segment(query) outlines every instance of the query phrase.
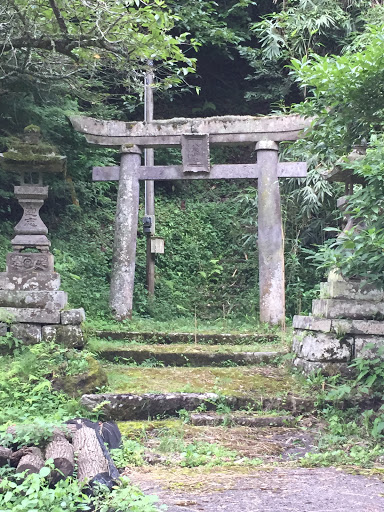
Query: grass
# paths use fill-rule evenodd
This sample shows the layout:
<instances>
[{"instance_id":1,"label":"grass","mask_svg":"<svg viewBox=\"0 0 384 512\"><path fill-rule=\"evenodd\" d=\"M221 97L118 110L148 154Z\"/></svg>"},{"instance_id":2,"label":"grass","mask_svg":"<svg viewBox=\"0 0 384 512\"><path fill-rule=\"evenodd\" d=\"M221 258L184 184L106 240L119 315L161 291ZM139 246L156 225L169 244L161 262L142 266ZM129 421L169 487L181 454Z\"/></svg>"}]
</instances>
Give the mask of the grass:
<instances>
[{"instance_id":1,"label":"grass","mask_svg":"<svg viewBox=\"0 0 384 512\"><path fill-rule=\"evenodd\" d=\"M178 471L182 467L245 466L249 468L263 464L263 457L270 462L279 460L282 453L287 447L285 441L289 439L288 448L294 436L300 436L300 428L279 428L273 429L273 435L268 428L255 429L243 427L198 427L189 425L177 420L170 420L166 419L147 422L119 422L118 425L123 435L124 442L122 451L114 453L115 460L119 461L121 468L123 464L130 467L147 465L148 459L157 465L178 467Z\"/></svg>"},{"instance_id":2,"label":"grass","mask_svg":"<svg viewBox=\"0 0 384 512\"><path fill-rule=\"evenodd\" d=\"M252 367L208 368L204 367L192 368L179 368L175 367L159 368L138 368L121 365L105 364L104 367L108 375L109 385L112 391L118 393L138 393L195 392L214 392L227 396L243 396L259 398L263 396L278 396L299 391L299 387L295 378L283 367Z\"/></svg>"},{"instance_id":3,"label":"grass","mask_svg":"<svg viewBox=\"0 0 384 512\"><path fill-rule=\"evenodd\" d=\"M161 321L150 318L145 318L134 316L132 320L116 321L112 319L108 320L93 319L86 324L89 329L94 330L104 330L134 332L172 332L216 334L224 333L243 334L260 334L271 335L284 334L279 327L274 327L267 324L262 324L255 318L250 317L244 318L221 318L211 321L203 321L199 319L195 325L195 317L178 317L165 321Z\"/></svg>"}]
</instances>

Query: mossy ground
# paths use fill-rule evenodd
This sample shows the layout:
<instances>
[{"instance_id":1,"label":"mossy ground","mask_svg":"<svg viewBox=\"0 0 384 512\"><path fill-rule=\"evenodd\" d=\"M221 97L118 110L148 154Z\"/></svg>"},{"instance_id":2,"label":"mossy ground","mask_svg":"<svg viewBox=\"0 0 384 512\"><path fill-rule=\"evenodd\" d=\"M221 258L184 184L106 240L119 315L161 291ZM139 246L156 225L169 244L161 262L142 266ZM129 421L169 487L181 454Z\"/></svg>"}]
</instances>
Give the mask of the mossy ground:
<instances>
[{"instance_id":1,"label":"mossy ground","mask_svg":"<svg viewBox=\"0 0 384 512\"><path fill-rule=\"evenodd\" d=\"M261 457L266 460L271 460L276 456L280 456L284 450L284 443L278 442L287 436L293 437L300 436L300 426L291 428L285 427L272 427L254 428L238 426L233 427L225 426L193 426L185 423L179 419L166 419L147 422L141 421L133 422L119 422L118 426L123 436L140 442L148 448L157 449L162 442L169 440L180 439L187 443L195 443L204 442L218 445L237 452L243 457L253 458Z\"/></svg>"},{"instance_id":2,"label":"mossy ground","mask_svg":"<svg viewBox=\"0 0 384 512\"><path fill-rule=\"evenodd\" d=\"M253 476L257 477L261 472L272 470L272 467L264 466L257 468L246 466L214 467L178 468L177 473L174 468L161 466L149 466L145 468L129 468L126 473L134 483L144 488L148 485L157 484L163 488L172 491L181 491L195 493L211 492L213 493L227 490L235 487L239 478L243 476ZM185 502L183 503L192 505L194 503Z\"/></svg>"},{"instance_id":3,"label":"mossy ground","mask_svg":"<svg viewBox=\"0 0 384 512\"><path fill-rule=\"evenodd\" d=\"M141 444L152 459L151 466L143 462L138 473L135 467L129 465L124 471L131 477L161 483L162 487L175 491L179 489L201 492L210 489L212 485L226 488L231 485L241 476L257 475L260 470L267 471L275 466L294 466L296 460L305 454L311 445L313 432L309 434L305 426L305 420L293 428L278 428L216 427L198 427L183 423L181 420L171 420L167 419L147 422L120 422L118 425L124 436ZM187 446L191 446L196 453L202 445L216 447L215 455L202 460L194 467L183 467L182 463ZM231 459L225 456L229 453L235 454ZM212 458L219 457L219 461L213 462ZM214 487L215 491L221 490Z\"/></svg>"},{"instance_id":4,"label":"mossy ground","mask_svg":"<svg viewBox=\"0 0 384 512\"><path fill-rule=\"evenodd\" d=\"M287 350L287 344L283 342L265 343L256 343L241 345L230 345L190 344L173 343L168 345L164 344L150 344L131 342L111 341L93 337L89 341L87 348L92 352L100 352L112 350L117 351L127 349L134 350L138 352L148 351L162 353L174 353L181 354L185 352L196 353L207 353L211 354L218 353L229 353L227 354L242 352L272 352L276 351L283 352Z\"/></svg>"},{"instance_id":5,"label":"mossy ground","mask_svg":"<svg viewBox=\"0 0 384 512\"><path fill-rule=\"evenodd\" d=\"M258 398L262 396L281 396L291 392L296 393L300 388L299 383L295 378L284 366L276 367L263 366L255 367L234 367L224 368L204 367L190 368L186 367L180 368L176 367L158 368L128 367L121 365L105 364L104 367L107 373L109 385L112 391L118 393L138 393L195 392L203 393L208 392L214 392L226 396L244 396Z\"/></svg>"}]
</instances>

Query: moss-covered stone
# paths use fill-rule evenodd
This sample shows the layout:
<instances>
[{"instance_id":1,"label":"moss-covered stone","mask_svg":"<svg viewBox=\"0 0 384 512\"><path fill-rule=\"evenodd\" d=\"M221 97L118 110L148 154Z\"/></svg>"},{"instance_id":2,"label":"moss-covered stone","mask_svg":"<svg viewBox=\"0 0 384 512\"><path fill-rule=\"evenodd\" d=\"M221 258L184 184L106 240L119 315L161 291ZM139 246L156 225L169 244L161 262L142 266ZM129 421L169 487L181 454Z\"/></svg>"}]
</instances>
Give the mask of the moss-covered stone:
<instances>
[{"instance_id":1,"label":"moss-covered stone","mask_svg":"<svg viewBox=\"0 0 384 512\"><path fill-rule=\"evenodd\" d=\"M40 133L34 125L31 125L25 129L25 134L24 139L16 137L10 137L7 139L8 145L8 151L4 152L1 159L1 166L5 171L18 173L29 172L44 172L57 173L65 171L66 157L59 155L56 146L40 141Z\"/></svg>"},{"instance_id":2,"label":"moss-covered stone","mask_svg":"<svg viewBox=\"0 0 384 512\"><path fill-rule=\"evenodd\" d=\"M290 392L300 392L299 382L289 372L285 367L230 367L226 368L208 367L187 368L183 367L127 367L123 365L117 365L105 364L108 375L109 384L114 393L172 393L176 392L199 393L214 392L224 396L230 396L260 398L260 396L283 396Z\"/></svg>"},{"instance_id":3,"label":"moss-covered stone","mask_svg":"<svg viewBox=\"0 0 384 512\"><path fill-rule=\"evenodd\" d=\"M87 356L88 367L87 371L77 375L71 375L58 378L53 381L53 388L58 391L62 391L71 396L78 396L83 394L92 393L96 391L107 384L108 380L106 373L98 362L92 356Z\"/></svg>"}]
</instances>

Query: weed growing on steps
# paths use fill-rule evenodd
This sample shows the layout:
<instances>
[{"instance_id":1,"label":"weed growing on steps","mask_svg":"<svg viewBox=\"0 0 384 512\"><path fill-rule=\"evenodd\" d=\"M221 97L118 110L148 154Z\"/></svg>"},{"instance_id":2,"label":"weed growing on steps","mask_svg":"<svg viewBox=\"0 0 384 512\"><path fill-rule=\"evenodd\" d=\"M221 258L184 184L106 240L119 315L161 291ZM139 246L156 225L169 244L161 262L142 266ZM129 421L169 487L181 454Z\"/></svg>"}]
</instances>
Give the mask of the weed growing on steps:
<instances>
[{"instance_id":1,"label":"weed growing on steps","mask_svg":"<svg viewBox=\"0 0 384 512\"><path fill-rule=\"evenodd\" d=\"M100 319L94 318L85 322L90 332L99 330L125 332L128 337L130 332L154 333L154 343L158 342L156 339L156 333L193 333L196 331L199 334L247 334L254 335L260 341L259 335L265 337L265 341L278 340L290 335L290 329L286 332L282 332L280 327L272 326L266 323L260 323L259 318L246 316L247 317L229 319L227 322L223 322L222 318L206 321L199 319L196 327L193 317L180 317L176 315L164 321L148 317L140 317L135 314L131 320L117 321L111 317L108 319ZM194 343L194 336L191 334L191 343Z\"/></svg>"},{"instance_id":2,"label":"weed growing on steps","mask_svg":"<svg viewBox=\"0 0 384 512\"><path fill-rule=\"evenodd\" d=\"M289 392L300 393L298 382L284 367L270 367L267 372L263 367L248 367L242 366L226 368L214 367L176 367L156 368L129 367L107 363L103 365L108 377L110 388L116 393L125 393L186 392L215 392L224 396L246 396L252 399L258 399L262 396L284 396Z\"/></svg>"}]
</instances>

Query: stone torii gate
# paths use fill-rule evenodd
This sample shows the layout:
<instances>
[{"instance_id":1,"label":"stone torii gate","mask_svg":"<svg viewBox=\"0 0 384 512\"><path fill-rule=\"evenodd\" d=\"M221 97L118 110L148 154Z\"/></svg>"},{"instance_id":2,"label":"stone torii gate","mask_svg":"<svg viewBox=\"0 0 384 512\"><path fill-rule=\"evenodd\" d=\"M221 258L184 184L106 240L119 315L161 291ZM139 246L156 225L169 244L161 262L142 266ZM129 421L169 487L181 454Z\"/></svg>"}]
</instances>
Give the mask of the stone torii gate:
<instances>
[{"instance_id":1,"label":"stone torii gate","mask_svg":"<svg viewBox=\"0 0 384 512\"><path fill-rule=\"evenodd\" d=\"M278 162L278 142L296 140L303 129L309 127L310 121L297 116L270 116L266 117L232 116L205 118L178 118L145 122L102 121L87 117L73 116L71 121L75 129L84 134L89 143L105 146L120 147L121 157L120 166L93 168L93 181L119 180L115 227L115 233L111 281L110 305L116 318L120 320L131 317L135 267L136 244L139 202L139 180L229 179L258 179L258 231L260 310L260 321L283 325L285 320L284 243L278 178L306 177L306 162ZM209 154L210 145L249 145L256 142L257 162L253 164L210 165ZM141 166L141 148L181 147L183 164L167 166Z\"/></svg>"}]
</instances>

